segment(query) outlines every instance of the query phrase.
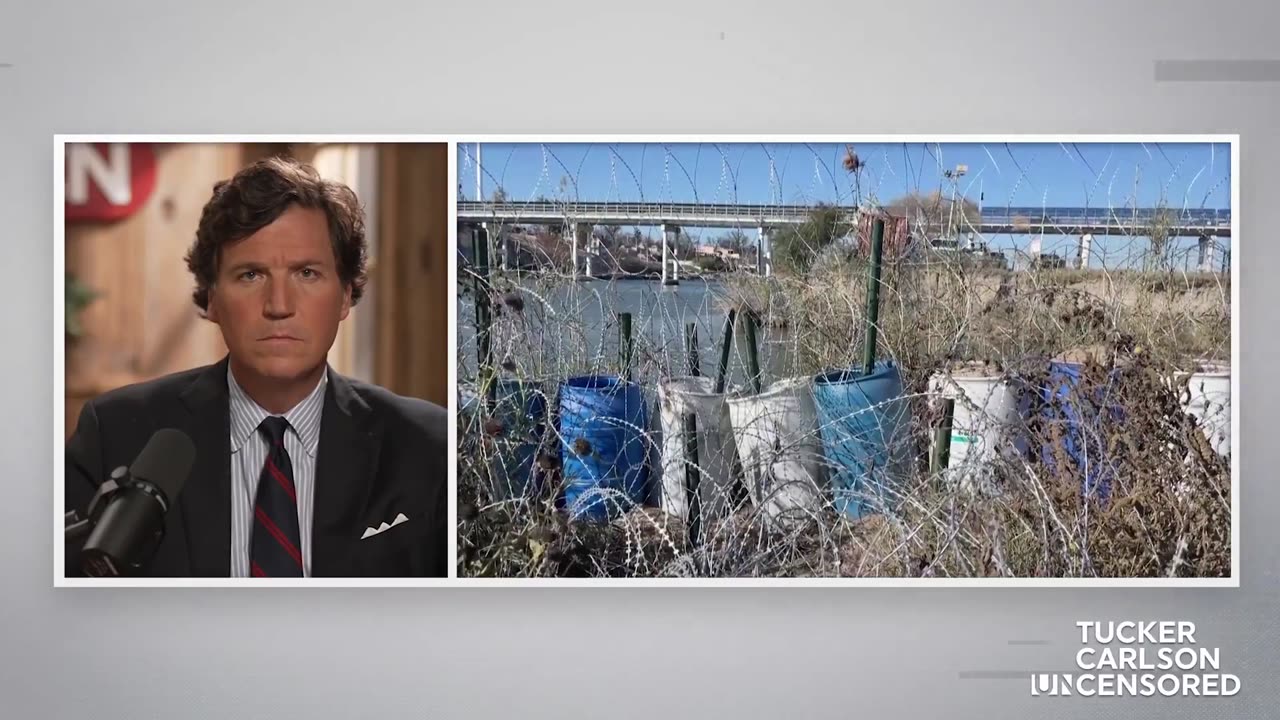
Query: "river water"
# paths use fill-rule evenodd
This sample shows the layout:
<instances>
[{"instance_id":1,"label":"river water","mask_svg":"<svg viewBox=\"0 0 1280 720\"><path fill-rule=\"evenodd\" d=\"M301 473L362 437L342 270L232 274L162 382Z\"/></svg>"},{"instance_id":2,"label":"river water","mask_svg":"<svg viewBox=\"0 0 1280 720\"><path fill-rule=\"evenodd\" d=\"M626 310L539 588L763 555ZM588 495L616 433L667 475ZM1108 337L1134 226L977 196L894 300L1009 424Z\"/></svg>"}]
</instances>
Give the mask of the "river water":
<instances>
[{"instance_id":1,"label":"river water","mask_svg":"<svg viewBox=\"0 0 1280 720\"><path fill-rule=\"evenodd\" d=\"M508 375L512 366L519 375L547 380L589 372L618 372L620 362L618 314L631 313L635 376L650 382L663 375L688 375L688 357L685 352L685 326L691 323L697 327L698 357L701 375L715 375L729 300L724 286L714 279L682 278L678 286L663 286L659 280L581 280L574 282L560 277L551 282L533 277L522 280L501 298L519 298L522 310L513 312L508 301L501 300L496 318L493 345L495 362L507 364ZM458 297L458 378L464 383L475 378L477 364L476 321L473 298L469 293ZM758 334L759 360L765 384L786 374L788 357L786 331L762 329ZM749 378L746 334L740 319L729 365L729 382L740 383Z\"/></svg>"}]
</instances>

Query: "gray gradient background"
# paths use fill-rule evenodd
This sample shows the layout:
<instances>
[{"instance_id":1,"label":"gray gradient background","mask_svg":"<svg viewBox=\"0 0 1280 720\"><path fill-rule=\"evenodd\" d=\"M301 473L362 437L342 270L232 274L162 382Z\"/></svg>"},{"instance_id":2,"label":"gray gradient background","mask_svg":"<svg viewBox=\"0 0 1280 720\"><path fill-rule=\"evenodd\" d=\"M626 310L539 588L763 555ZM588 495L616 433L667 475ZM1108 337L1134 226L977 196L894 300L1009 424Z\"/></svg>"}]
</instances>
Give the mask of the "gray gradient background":
<instances>
[{"instance_id":1,"label":"gray gradient background","mask_svg":"<svg viewBox=\"0 0 1280 720\"><path fill-rule=\"evenodd\" d=\"M110 3L112 10L52 2L0 9L0 195L11 310L2 314L9 407L0 417L7 481L0 513L0 559L6 572L0 621L0 715L7 718L518 717L1194 717L1275 718L1280 697L1280 625L1277 610L1280 486L1269 467L1280 465L1274 422L1277 293L1263 284L1280 251L1267 227L1278 219L1280 66L1164 65L1157 60L1278 60L1276 3L1091 1L806 3L534 2L391 12L389 3L295 2L251 9L248 3ZM397 589L53 589L51 582L51 390L52 136L58 132L611 132L731 133L1240 132L1241 329L1242 581L1240 589ZM1241 675L1243 690L1232 700L1031 698L1024 670L1071 670L1077 642L1075 619L1136 617L1194 619L1202 642L1223 647L1224 670ZM973 671L1019 671L1019 679L977 679Z\"/></svg>"}]
</instances>

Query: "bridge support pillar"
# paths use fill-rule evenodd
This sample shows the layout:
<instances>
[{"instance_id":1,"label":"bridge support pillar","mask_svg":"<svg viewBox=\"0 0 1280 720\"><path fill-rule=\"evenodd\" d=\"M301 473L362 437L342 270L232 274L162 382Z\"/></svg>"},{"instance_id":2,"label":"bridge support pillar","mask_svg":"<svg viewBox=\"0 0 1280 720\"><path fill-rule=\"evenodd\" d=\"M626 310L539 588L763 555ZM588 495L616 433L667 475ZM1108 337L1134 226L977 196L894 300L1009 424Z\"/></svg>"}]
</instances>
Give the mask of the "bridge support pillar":
<instances>
[{"instance_id":1,"label":"bridge support pillar","mask_svg":"<svg viewBox=\"0 0 1280 720\"><path fill-rule=\"evenodd\" d=\"M679 227L673 229L672 258L672 269L671 284L676 285L679 283L679 258L678 254L679 248L678 244L679 236Z\"/></svg>"},{"instance_id":2,"label":"bridge support pillar","mask_svg":"<svg viewBox=\"0 0 1280 720\"><path fill-rule=\"evenodd\" d=\"M1212 238L1203 235L1198 238L1198 268L1199 272L1214 272L1214 242Z\"/></svg>"},{"instance_id":3,"label":"bridge support pillar","mask_svg":"<svg viewBox=\"0 0 1280 720\"><path fill-rule=\"evenodd\" d=\"M662 286L678 285L678 268L675 258L669 249L668 232L679 232L679 227L663 223L660 227L661 231L662 253Z\"/></svg>"},{"instance_id":4,"label":"bridge support pillar","mask_svg":"<svg viewBox=\"0 0 1280 720\"><path fill-rule=\"evenodd\" d=\"M588 225L586 230L587 238L587 246L589 249L589 258L588 262L595 262L594 268L591 271L592 276L610 274L614 269L611 264L604 256L604 248L602 240L595 233L593 225Z\"/></svg>"},{"instance_id":5,"label":"bridge support pillar","mask_svg":"<svg viewBox=\"0 0 1280 720\"><path fill-rule=\"evenodd\" d=\"M660 227L661 241L661 280L663 285L666 285L668 280L668 261L669 263L667 240L667 226L663 223Z\"/></svg>"},{"instance_id":6,"label":"bridge support pillar","mask_svg":"<svg viewBox=\"0 0 1280 720\"><path fill-rule=\"evenodd\" d=\"M473 227L473 253L475 248L475 239L482 236L491 243L486 249L487 255L489 257L490 267L492 268L494 250L492 243L491 236L488 232L488 222L482 222ZM473 260L477 256L473 255Z\"/></svg>"},{"instance_id":7,"label":"bridge support pillar","mask_svg":"<svg viewBox=\"0 0 1280 720\"><path fill-rule=\"evenodd\" d=\"M1091 245L1094 237L1088 233L1086 233L1081 236L1078 247L1077 254L1077 267L1080 269L1087 269L1089 265L1090 259Z\"/></svg>"},{"instance_id":8,"label":"bridge support pillar","mask_svg":"<svg viewBox=\"0 0 1280 720\"><path fill-rule=\"evenodd\" d=\"M566 221L565 226L565 231L570 235L572 275L573 279L577 281L580 271L579 244L579 237L578 226L576 222ZM588 261L585 275L590 276L590 265Z\"/></svg>"},{"instance_id":9,"label":"bridge support pillar","mask_svg":"<svg viewBox=\"0 0 1280 720\"><path fill-rule=\"evenodd\" d=\"M510 237L510 227L503 223L499 228L496 239L498 254L499 271L506 273L515 263L512 259L512 243Z\"/></svg>"},{"instance_id":10,"label":"bridge support pillar","mask_svg":"<svg viewBox=\"0 0 1280 720\"><path fill-rule=\"evenodd\" d=\"M765 277L771 276L772 272L772 268L771 245L769 239L768 230L763 226L759 226L758 231L757 268L758 274Z\"/></svg>"}]
</instances>

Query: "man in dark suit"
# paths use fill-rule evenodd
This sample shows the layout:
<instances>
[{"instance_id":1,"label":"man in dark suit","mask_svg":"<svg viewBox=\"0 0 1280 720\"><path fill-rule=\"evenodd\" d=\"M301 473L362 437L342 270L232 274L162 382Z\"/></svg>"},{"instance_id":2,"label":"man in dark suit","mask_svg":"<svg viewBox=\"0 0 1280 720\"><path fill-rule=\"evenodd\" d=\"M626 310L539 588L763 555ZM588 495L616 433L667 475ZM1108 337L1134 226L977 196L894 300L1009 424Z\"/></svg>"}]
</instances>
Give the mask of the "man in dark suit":
<instances>
[{"instance_id":1,"label":"man in dark suit","mask_svg":"<svg viewBox=\"0 0 1280 720\"><path fill-rule=\"evenodd\" d=\"M312 168L278 157L255 164L218 185L204 211L186 264L196 278L195 303L209 320L218 324L229 351L222 362L109 392L86 404L66 451L66 510L84 512L97 489L115 467L130 464L157 429L174 427L186 433L197 446L194 469L165 518L165 537L145 566L146 575L177 577L447 577L447 416L442 407L343 377L330 368L326 359L340 323L361 297L366 279L364 226L359 202L350 188L320 178Z\"/></svg>"}]
</instances>

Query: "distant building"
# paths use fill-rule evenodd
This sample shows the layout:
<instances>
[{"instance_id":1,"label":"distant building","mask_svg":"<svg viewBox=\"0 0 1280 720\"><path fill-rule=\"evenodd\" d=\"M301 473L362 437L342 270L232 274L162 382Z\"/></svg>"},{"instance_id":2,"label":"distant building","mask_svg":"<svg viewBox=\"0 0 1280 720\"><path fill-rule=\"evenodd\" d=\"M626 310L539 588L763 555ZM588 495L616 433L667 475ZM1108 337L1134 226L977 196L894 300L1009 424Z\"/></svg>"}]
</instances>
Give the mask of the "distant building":
<instances>
[{"instance_id":1,"label":"distant building","mask_svg":"<svg viewBox=\"0 0 1280 720\"><path fill-rule=\"evenodd\" d=\"M1032 259L1031 264L1031 269L1062 269L1067 266L1066 259L1055 254L1042 254Z\"/></svg>"},{"instance_id":2,"label":"distant building","mask_svg":"<svg viewBox=\"0 0 1280 720\"><path fill-rule=\"evenodd\" d=\"M739 253L728 248L715 245L702 244L695 247L695 251L696 255L702 257L716 257L722 260L729 261L738 261L741 257Z\"/></svg>"}]
</instances>

